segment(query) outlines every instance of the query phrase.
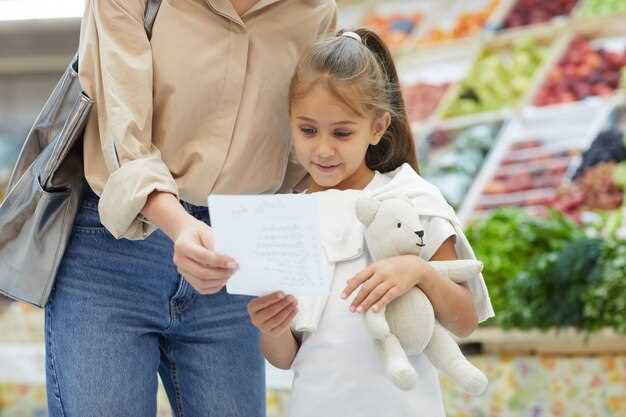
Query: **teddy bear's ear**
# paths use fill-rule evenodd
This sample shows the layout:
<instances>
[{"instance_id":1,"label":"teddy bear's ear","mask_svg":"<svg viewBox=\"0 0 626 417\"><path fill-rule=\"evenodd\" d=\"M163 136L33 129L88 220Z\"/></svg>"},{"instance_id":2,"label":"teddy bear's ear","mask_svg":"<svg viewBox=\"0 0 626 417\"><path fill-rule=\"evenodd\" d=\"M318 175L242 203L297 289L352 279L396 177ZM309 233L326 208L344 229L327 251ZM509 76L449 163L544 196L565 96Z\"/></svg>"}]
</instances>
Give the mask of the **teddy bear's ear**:
<instances>
[{"instance_id":1,"label":"teddy bear's ear","mask_svg":"<svg viewBox=\"0 0 626 417\"><path fill-rule=\"evenodd\" d=\"M366 226L369 226L374 220L381 204L381 202L373 198L364 197L357 200L356 205L356 213L358 220Z\"/></svg>"}]
</instances>

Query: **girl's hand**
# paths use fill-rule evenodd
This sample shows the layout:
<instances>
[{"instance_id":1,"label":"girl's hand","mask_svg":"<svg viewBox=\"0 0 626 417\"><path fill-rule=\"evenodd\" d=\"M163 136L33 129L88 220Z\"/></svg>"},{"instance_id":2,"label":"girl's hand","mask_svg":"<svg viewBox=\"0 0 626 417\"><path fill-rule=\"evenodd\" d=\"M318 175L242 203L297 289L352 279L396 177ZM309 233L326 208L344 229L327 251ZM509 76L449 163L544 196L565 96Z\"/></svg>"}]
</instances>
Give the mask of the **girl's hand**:
<instances>
[{"instance_id":1,"label":"girl's hand","mask_svg":"<svg viewBox=\"0 0 626 417\"><path fill-rule=\"evenodd\" d=\"M374 263L349 280L342 294L342 298L347 298L361 285L360 291L351 304L350 308L351 312L366 312L372 305L375 312L379 311L392 301L420 283L430 267L425 261L414 255L404 255L384 259Z\"/></svg>"},{"instance_id":2,"label":"girl's hand","mask_svg":"<svg viewBox=\"0 0 626 417\"><path fill-rule=\"evenodd\" d=\"M281 292L276 292L271 294L253 299L248 305L248 312L251 318L252 323L264 334L273 337L281 336L284 332L289 330L289 325L291 321L295 316L297 312L297 300L292 296L287 296Z\"/></svg>"},{"instance_id":3,"label":"girl's hand","mask_svg":"<svg viewBox=\"0 0 626 417\"><path fill-rule=\"evenodd\" d=\"M174 241L174 255L173 260L179 272L195 290L204 295L217 293L222 289L237 267L237 263L232 258L216 254L214 250L214 239L212 229L206 224L201 221L189 216L188 221L177 231Z\"/></svg>"}]
</instances>

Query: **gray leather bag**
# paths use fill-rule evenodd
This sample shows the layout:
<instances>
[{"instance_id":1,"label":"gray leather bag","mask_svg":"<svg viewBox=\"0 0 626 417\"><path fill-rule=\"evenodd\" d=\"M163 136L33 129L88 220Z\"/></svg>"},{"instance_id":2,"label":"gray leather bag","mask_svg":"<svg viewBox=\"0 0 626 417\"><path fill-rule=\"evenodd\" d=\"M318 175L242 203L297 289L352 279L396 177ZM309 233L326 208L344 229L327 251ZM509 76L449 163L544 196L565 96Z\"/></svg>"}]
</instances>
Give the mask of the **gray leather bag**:
<instances>
[{"instance_id":1,"label":"gray leather bag","mask_svg":"<svg viewBox=\"0 0 626 417\"><path fill-rule=\"evenodd\" d=\"M9 181L6 197L0 206L0 293L16 300L43 307L47 302L69 238L82 195L84 176L82 157L82 136L93 102L82 90L78 77L79 59L76 55L51 94L29 132ZM147 0L144 18L144 26L149 38L162 0Z\"/></svg>"}]
</instances>

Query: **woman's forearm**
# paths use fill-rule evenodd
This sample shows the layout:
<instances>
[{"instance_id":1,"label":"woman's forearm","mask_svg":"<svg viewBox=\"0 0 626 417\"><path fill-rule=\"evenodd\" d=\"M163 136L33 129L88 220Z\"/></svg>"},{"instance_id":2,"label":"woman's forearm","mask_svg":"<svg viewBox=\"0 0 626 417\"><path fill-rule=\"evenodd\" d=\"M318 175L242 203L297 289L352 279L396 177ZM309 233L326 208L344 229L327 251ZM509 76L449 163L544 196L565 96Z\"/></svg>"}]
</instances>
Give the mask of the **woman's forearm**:
<instances>
[{"instance_id":1,"label":"woman's forearm","mask_svg":"<svg viewBox=\"0 0 626 417\"><path fill-rule=\"evenodd\" d=\"M275 337L263 334L261 336L261 349L266 359L274 366L281 369L289 369L291 366L299 348L298 343L290 329Z\"/></svg>"},{"instance_id":2,"label":"woman's forearm","mask_svg":"<svg viewBox=\"0 0 626 417\"><path fill-rule=\"evenodd\" d=\"M188 224L197 221L194 217L188 214L175 196L171 193L155 191L148 198L147 202L142 211L143 215L161 230L174 242L177 238L179 231L183 229Z\"/></svg>"},{"instance_id":3,"label":"woman's forearm","mask_svg":"<svg viewBox=\"0 0 626 417\"><path fill-rule=\"evenodd\" d=\"M472 298L471 293L467 287L456 283L442 276L434 268L429 268L429 271L423 276L419 286L429 299L433 306L435 314L440 323L458 337L467 337L475 330L478 324L478 319Z\"/></svg>"}]
</instances>

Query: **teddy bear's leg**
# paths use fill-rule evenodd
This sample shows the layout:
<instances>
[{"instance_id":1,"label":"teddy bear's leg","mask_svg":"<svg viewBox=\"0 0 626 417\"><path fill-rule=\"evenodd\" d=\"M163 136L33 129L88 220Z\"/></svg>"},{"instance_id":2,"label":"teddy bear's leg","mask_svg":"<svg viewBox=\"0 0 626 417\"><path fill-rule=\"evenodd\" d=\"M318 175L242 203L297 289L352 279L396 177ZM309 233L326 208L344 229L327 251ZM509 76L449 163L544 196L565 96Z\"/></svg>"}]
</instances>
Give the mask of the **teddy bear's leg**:
<instances>
[{"instance_id":1,"label":"teddy bear's leg","mask_svg":"<svg viewBox=\"0 0 626 417\"><path fill-rule=\"evenodd\" d=\"M386 317L386 307L382 307L381 311L375 312L370 309L365 314L365 318L366 324L369 330L376 340L384 340L391 332Z\"/></svg>"},{"instance_id":2,"label":"teddy bear's leg","mask_svg":"<svg viewBox=\"0 0 626 417\"><path fill-rule=\"evenodd\" d=\"M433 335L429 343L424 352L436 368L446 373L467 392L473 395L480 395L485 392L488 384L487 377L477 368L473 365L465 358L457 344L452 337L441 325L437 323L434 328Z\"/></svg>"},{"instance_id":3,"label":"teddy bear's leg","mask_svg":"<svg viewBox=\"0 0 626 417\"><path fill-rule=\"evenodd\" d=\"M384 308L379 312L368 311L365 315L366 324L373 336L378 342L382 354L386 369L392 380L396 386L403 390L410 390L415 386L417 378L416 372L409 360L397 337L392 334L388 325L385 314Z\"/></svg>"}]
</instances>

